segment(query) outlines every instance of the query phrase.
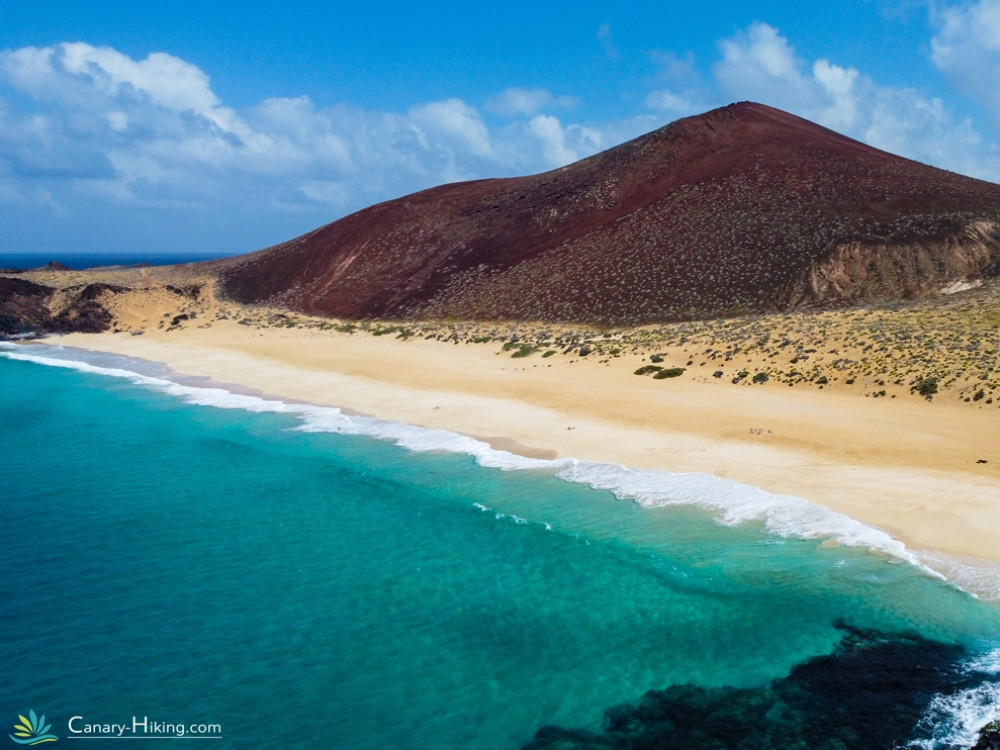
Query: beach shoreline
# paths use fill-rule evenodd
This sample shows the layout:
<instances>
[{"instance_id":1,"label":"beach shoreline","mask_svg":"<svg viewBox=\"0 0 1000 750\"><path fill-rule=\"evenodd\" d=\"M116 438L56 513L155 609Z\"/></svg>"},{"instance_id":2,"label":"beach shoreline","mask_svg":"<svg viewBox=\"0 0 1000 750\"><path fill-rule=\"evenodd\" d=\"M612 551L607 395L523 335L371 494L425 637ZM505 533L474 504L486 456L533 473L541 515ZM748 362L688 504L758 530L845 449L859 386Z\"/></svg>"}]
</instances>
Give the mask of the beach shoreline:
<instances>
[{"instance_id":1,"label":"beach shoreline","mask_svg":"<svg viewBox=\"0 0 1000 750\"><path fill-rule=\"evenodd\" d=\"M681 378L663 381L633 376L627 362L530 358L512 359L493 344L459 344L300 328L255 328L224 320L208 328L128 334L68 334L46 342L164 363L175 373L243 387L282 399L335 407L389 420L476 437L498 449L538 458L573 458L669 472L708 474L822 505L887 533L936 563L937 570L1000 565L993 524L1000 506L999 457L985 455L1000 446L1000 435L991 414L954 405L909 400L875 401L839 392L740 387Z\"/></svg>"}]
</instances>

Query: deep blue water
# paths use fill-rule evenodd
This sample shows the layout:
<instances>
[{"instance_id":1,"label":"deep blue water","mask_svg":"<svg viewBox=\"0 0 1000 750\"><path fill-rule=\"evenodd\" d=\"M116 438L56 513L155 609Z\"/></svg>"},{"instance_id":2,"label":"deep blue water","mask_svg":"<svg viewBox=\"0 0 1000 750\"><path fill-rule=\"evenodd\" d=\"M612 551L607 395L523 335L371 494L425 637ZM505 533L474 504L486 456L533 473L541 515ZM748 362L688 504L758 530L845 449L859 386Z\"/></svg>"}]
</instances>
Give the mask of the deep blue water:
<instances>
[{"instance_id":1,"label":"deep blue water","mask_svg":"<svg viewBox=\"0 0 1000 750\"><path fill-rule=\"evenodd\" d=\"M928 718L897 740L923 737L925 747L946 747L993 710L1000 659L1000 612L994 602L981 601L886 552L773 533L759 520L729 526L695 503L650 508L568 478L601 485L599 466L521 468L507 471L479 465L472 455L437 449L444 436L216 392L164 385L154 367L145 369L146 380L49 366L1 354L77 354L0 344L0 511L4 520L0 559L0 715L10 726L28 710L44 713L58 737L69 735L68 722L129 723L133 716L171 723L219 723L224 737L209 747L428 748L517 748L548 724L599 731L604 709L671 686L755 689L787 676L799 665L832 652L844 635L843 626L931 640L964 680L948 699L915 692L905 698ZM91 357L94 364L144 371L133 363ZM904 650L892 670L912 668ZM394 435L417 452L371 434ZM981 695L970 695L969 673Z\"/></svg>"},{"instance_id":2,"label":"deep blue water","mask_svg":"<svg viewBox=\"0 0 1000 750\"><path fill-rule=\"evenodd\" d=\"M58 262L71 269L78 270L99 266L128 265L147 263L154 265L170 265L216 259L227 256L226 254L194 253L62 253L55 254L35 253L18 253L8 254L0 253L0 269L12 269L19 270L37 268L51 262Z\"/></svg>"}]
</instances>

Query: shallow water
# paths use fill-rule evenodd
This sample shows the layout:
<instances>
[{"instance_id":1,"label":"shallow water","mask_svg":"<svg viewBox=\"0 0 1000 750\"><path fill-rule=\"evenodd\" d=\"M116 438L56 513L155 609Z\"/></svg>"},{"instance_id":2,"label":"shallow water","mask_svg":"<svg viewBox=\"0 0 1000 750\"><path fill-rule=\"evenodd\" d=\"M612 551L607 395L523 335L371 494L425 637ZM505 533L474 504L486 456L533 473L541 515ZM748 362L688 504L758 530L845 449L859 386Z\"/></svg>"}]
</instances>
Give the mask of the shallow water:
<instances>
[{"instance_id":1,"label":"shallow water","mask_svg":"<svg viewBox=\"0 0 1000 750\"><path fill-rule=\"evenodd\" d=\"M142 715L168 722L220 722L220 747L265 747L291 740L318 747L519 748L546 724L599 730L605 708L675 684L756 689L833 650L844 634L837 623L893 634L907 631L963 650L950 657L958 666L986 663L1000 646L1000 614L995 603L980 601L912 564L907 551L883 535L807 504L703 476L628 471L616 466L520 459L463 437L175 382L158 366L55 348L2 346L1 365L0 502L7 529L1 550L0 657L8 668L0 699L11 721L29 708L47 715L61 737L72 715L105 722ZM963 741L955 716L990 716L971 699L952 707L971 686L954 684L949 699L921 698L931 712L915 732L932 748ZM974 683L989 694L999 664L990 663Z\"/></svg>"}]
</instances>

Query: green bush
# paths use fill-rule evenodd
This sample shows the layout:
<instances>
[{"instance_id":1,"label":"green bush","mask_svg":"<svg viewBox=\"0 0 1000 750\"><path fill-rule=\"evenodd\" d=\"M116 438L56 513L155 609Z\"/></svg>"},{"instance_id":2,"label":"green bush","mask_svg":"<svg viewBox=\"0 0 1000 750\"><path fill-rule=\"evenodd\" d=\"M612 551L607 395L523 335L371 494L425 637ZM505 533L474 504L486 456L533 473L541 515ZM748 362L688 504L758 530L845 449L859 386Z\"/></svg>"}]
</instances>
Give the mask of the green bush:
<instances>
[{"instance_id":1,"label":"green bush","mask_svg":"<svg viewBox=\"0 0 1000 750\"><path fill-rule=\"evenodd\" d=\"M938 393L938 377L926 377L916 382L911 390L923 396L928 400L932 400L934 394Z\"/></svg>"},{"instance_id":2,"label":"green bush","mask_svg":"<svg viewBox=\"0 0 1000 750\"><path fill-rule=\"evenodd\" d=\"M648 375L648 374L661 371L663 368L657 365L646 365L637 369L634 373L636 375Z\"/></svg>"},{"instance_id":3,"label":"green bush","mask_svg":"<svg viewBox=\"0 0 1000 750\"><path fill-rule=\"evenodd\" d=\"M538 351L538 348L529 344L521 344L519 348L510 356L513 358L522 358L527 357Z\"/></svg>"},{"instance_id":4,"label":"green bush","mask_svg":"<svg viewBox=\"0 0 1000 750\"><path fill-rule=\"evenodd\" d=\"M661 379L678 377L685 372L685 368L679 367L669 368L661 369L653 375L654 379Z\"/></svg>"}]
</instances>

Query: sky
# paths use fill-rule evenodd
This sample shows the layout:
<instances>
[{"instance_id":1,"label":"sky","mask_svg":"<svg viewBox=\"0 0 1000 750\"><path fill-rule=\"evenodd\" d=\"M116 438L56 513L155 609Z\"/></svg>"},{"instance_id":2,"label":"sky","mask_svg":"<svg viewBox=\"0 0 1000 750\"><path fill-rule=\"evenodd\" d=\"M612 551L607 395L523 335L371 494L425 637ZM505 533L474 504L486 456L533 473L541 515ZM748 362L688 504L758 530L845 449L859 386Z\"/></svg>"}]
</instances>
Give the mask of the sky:
<instances>
[{"instance_id":1,"label":"sky","mask_svg":"<svg viewBox=\"0 0 1000 750\"><path fill-rule=\"evenodd\" d=\"M324 2L305 8L269 0L35 2L6 4L0 18L0 253L168 253L237 254L279 243L372 204L446 182L537 173L562 166L682 118L736 101L753 100L784 109L884 150L949 170L1000 183L1000 0L817 0L789 2L562 2Z\"/></svg>"}]
</instances>

